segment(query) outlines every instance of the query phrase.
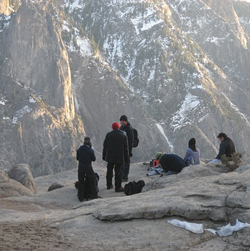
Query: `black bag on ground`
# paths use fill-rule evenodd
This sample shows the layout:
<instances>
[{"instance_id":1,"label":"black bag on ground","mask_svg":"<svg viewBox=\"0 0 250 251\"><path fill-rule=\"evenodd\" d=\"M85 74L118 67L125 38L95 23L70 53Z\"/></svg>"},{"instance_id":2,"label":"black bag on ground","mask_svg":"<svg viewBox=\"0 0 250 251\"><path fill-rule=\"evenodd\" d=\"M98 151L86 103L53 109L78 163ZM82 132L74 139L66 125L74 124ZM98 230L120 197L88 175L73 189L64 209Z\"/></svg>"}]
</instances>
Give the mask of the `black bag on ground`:
<instances>
[{"instance_id":1,"label":"black bag on ground","mask_svg":"<svg viewBox=\"0 0 250 251\"><path fill-rule=\"evenodd\" d=\"M145 185L145 184L144 180L139 180L137 183L136 181L130 182L124 186L124 193L127 195L132 195L134 194L141 193L142 189Z\"/></svg>"},{"instance_id":2,"label":"black bag on ground","mask_svg":"<svg viewBox=\"0 0 250 251\"><path fill-rule=\"evenodd\" d=\"M97 198L98 196L99 189L98 187L99 175L96 173L94 173L94 176L90 175L87 174L85 177L83 182L77 181L76 180L75 185L76 189L78 189L77 196L79 200L80 201Z\"/></svg>"}]
</instances>

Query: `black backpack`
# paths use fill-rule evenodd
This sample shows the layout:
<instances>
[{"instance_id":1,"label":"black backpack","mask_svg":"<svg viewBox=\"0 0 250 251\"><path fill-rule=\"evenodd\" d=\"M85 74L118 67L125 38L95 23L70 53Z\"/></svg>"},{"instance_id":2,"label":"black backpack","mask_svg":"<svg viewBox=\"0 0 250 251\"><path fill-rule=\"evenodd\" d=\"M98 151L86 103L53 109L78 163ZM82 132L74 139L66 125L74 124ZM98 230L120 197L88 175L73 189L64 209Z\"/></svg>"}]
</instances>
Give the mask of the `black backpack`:
<instances>
[{"instance_id":1,"label":"black backpack","mask_svg":"<svg viewBox=\"0 0 250 251\"><path fill-rule=\"evenodd\" d=\"M86 177L83 182L76 181L75 184L75 188L78 190L77 195L78 199L82 202L84 200L93 199L93 196L97 196L99 191L98 183L99 181L99 175L96 173L93 174L95 175L86 175ZM90 188L95 189L94 191L91 191ZM90 182L94 182L95 183L91 185Z\"/></svg>"},{"instance_id":2,"label":"black backpack","mask_svg":"<svg viewBox=\"0 0 250 251\"><path fill-rule=\"evenodd\" d=\"M133 146L134 148L138 146L139 144L138 131L137 130L133 128L134 137Z\"/></svg>"},{"instance_id":3,"label":"black backpack","mask_svg":"<svg viewBox=\"0 0 250 251\"><path fill-rule=\"evenodd\" d=\"M131 195L139 193L141 193L142 189L145 185L145 184L144 180L139 180L138 182L132 181L134 182L129 182L129 183L125 185L124 189L124 193L127 195Z\"/></svg>"}]
</instances>

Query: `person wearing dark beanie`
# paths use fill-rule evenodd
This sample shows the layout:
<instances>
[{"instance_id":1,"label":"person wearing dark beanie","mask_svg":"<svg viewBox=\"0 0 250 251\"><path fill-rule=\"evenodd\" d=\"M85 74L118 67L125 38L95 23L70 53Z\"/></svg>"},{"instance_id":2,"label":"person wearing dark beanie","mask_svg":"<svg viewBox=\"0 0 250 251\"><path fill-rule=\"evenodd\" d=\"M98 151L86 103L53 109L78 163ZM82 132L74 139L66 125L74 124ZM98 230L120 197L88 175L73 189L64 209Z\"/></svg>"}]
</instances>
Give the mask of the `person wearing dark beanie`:
<instances>
[{"instance_id":1,"label":"person wearing dark beanie","mask_svg":"<svg viewBox=\"0 0 250 251\"><path fill-rule=\"evenodd\" d=\"M92 161L96 161L96 157L94 151L92 147L91 141L89 137L85 137L83 145L77 150L76 157L79 162L78 169L78 180L79 182L78 193L77 195L79 200L82 201L85 199L93 199L98 198L98 191L96 181L96 176L92 167ZM86 190L85 184L87 184L87 188Z\"/></svg>"},{"instance_id":2,"label":"person wearing dark beanie","mask_svg":"<svg viewBox=\"0 0 250 251\"><path fill-rule=\"evenodd\" d=\"M126 115L122 115L120 118L120 121L123 121L128 122L127 116Z\"/></svg>"},{"instance_id":3,"label":"person wearing dark beanie","mask_svg":"<svg viewBox=\"0 0 250 251\"><path fill-rule=\"evenodd\" d=\"M119 130L120 126L117 122L115 122L111 125L113 130L106 135L103 145L102 159L107 162L106 184L108 190L113 188L113 181L112 183L113 175L113 168L115 172L115 191L118 192L123 192L124 190L125 189L121 186L122 180L122 165L126 162L129 157L128 152L128 141L126 136L123 132Z\"/></svg>"},{"instance_id":4,"label":"person wearing dark beanie","mask_svg":"<svg viewBox=\"0 0 250 251\"><path fill-rule=\"evenodd\" d=\"M120 130L124 132L126 134L128 141L129 153L129 157L127 161L128 162L125 162L122 169L123 169L122 180L123 182L127 182L128 181L128 177L130 168L130 157L132 157L132 151L134 139L134 132L132 127L128 121L127 117L126 115L122 115L120 118L120 123L121 125Z\"/></svg>"}]
</instances>

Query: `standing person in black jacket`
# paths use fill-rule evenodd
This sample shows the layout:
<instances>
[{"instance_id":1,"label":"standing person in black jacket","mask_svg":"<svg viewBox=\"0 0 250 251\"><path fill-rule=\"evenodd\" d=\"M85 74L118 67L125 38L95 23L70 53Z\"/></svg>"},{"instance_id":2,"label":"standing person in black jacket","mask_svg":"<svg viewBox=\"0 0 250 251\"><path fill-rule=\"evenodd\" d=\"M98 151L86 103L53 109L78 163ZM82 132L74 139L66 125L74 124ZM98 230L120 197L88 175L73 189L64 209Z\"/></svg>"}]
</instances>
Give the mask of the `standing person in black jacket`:
<instances>
[{"instance_id":1,"label":"standing person in black jacket","mask_svg":"<svg viewBox=\"0 0 250 251\"><path fill-rule=\"evenodd\" d=\"M81 202L84 198L86 199L91 198L93 199L98 197L97 191L96 176L93 170L92 165L92 161L96 161L96 157L89 137L85 137L84 139L84 143L77 151L77 160L79 161L78 170L78 179L79 183L78 192L78 197Z\"/></svg>"},{"instance_id":2,"label":"standing person in black jacket","mask_svg":"<svg viewBox=\"0 0 250 251\"><path fill-rule=\"evenodd\" d=\"M121 125L120 130L125 132L126 135L128 139L129 154L129 158L127 160L123 165L122 170L123 168L122 175L122 180L123 182L127 182L128 181L128 177L130 168L130 157L132 157L132 150L134 139L134 134L133 129L128 120L126 115L122 115L120 118L120 123Z\"/></svg>"},{"instance_id":3,"label":"standing person in black jacket","mask_svg":"<svg viewBox=\"0 0 250 251\"><path fill-rule=\"evenodd\" d=\"M219 152L215 159L209 162L210 163L218 162L221 161L221 156L225 154L226 154L226 157L231 157L232 154L235 153L235 147L234 143L226 134L222 132L223 133L219 133L219 135L217 137L221 143L220 144Z\"/></svg>"},{"instance_id":4,"label":"standing person in black jacket","mask_svg":"<svg viewBox=\"0 0 250 251\"><path fill-rule=\"evenodd\" d=\"M117 122L115 122L111 125L113 130L106 135L103 145L103 151L102 156L103 160L108 162L107 167L107 176L106 174L107 189L109 189L113 188L112 182L113 174L113 169L115 169L115 190L116 192L120 192L124 191L124 189L121 185L122 181L122 165L127 161L128 157L128 142L127 138L123 132L119 130L120 126Z\"/></svg>"}]
</instances>

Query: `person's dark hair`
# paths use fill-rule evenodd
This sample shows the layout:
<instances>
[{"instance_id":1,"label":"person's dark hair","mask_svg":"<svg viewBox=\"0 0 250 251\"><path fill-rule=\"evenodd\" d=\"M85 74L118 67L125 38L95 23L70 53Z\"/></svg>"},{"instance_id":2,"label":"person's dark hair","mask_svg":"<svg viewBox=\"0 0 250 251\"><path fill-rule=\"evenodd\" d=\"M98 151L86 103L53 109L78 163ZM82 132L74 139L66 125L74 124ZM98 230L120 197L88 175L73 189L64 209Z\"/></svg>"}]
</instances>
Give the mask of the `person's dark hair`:
<instances>
[{"instance_id":1,"label":"person's dark hair","mask_svg":"<svg viewBox=\"0 0 250 251\"><path fill-rule=\"evenodd\" d=\"M84 145L87 145L91 147L92 146L91 142L90 137L85 137L84 140Z\"/></svg>"},{"instance_id":2,"label":"person's dark hair","mask_svg":"<svg viewBox=\"0 0 250 251\"><path fill-rule=\"evenodd\" d=\"M220 134L216 137L218 138L222 138L222 136L225 140L228 136L224 133L222 132L223 133L218 133Z\"/></svg>"},{"instance_id":3,"label":"person's dark hair","mask_svg":"<svg viewBox=\"0 0 250 251\"><path fill-rule=\"evenodd\" d=\"M120 121L126 121L127 123L128 120L126 115L122 115L120 118Z\"/></svg>"},{"instance_id":4,"label":"person's dark hair","mask_svg":"<svg viewBox=\"0 0 250 251\"><path fill-rule=\"evenodd\" d=\"M195 138L191 138L189 141L188 145L190 146L188 147L194 151L197 151L196 146L196 142Z\"/></svg>"}]
</instances>

